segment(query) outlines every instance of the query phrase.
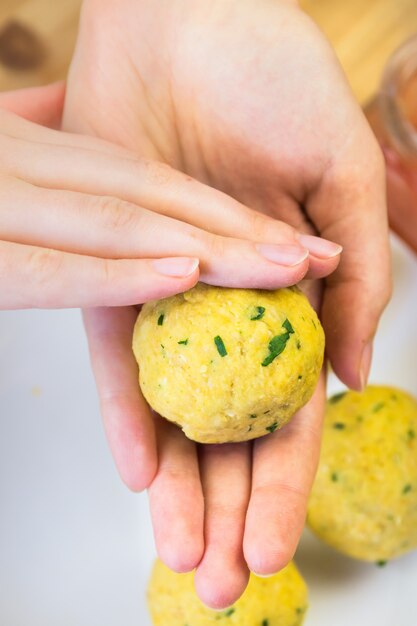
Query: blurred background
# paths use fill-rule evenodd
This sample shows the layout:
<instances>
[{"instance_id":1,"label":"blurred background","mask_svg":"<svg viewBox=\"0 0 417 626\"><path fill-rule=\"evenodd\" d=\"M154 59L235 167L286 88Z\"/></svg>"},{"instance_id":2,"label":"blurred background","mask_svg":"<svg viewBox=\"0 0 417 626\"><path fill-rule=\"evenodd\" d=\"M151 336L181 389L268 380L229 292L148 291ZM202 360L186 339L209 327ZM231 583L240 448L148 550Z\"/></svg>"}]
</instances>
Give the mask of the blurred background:
<instances>
[{"instance_id":1,"label":"blurred background","mask_svg":"<svg viewBox=\"0 0 417 626\"><path fill-rule=\"evenodd\" d=\"M366 104L375 94L383 66L391 53L401 42L417 30L417 1L412 0L301 0L301 5L315 19L332 43L347 74L356 96L362 104ZM65 77L75 43L81 0L0 0L0 90L4 90L48 83Z\"/></svg>"},{"instance_id":2,"label":"blurred background","mask_svg":"<svg viewBox=\"0 0 417 626\"><path fill-rule=\"evenodd\" d=\"M78 311L21 311L1 313L0 334L0 556L0 626L115 626L150 626L146 613L144 591L154 552L146 495L133 496L123 486L114 469L102 430L94 387ZM417 553L381 569L347 561L319 544L303 543L298 561L310 584L311 610L305 626L329 625L417 626L417 606L414 599L417 570ZM394 49L417 30L417 0L301 0L302 7L313 17L332 42L360 104L366 105L375 96L383 67ZM75 43L81 0L0 0L0 91L43 84L65 78ZM380 340L376 343L372 382L396 384L416 394L415 347L408 330L415 327L417 294L417 264L411 254L398 244L394 250L395 294L381 324ZM340 389L332 382L329 393Z\"/></svg>"}]
</instances>

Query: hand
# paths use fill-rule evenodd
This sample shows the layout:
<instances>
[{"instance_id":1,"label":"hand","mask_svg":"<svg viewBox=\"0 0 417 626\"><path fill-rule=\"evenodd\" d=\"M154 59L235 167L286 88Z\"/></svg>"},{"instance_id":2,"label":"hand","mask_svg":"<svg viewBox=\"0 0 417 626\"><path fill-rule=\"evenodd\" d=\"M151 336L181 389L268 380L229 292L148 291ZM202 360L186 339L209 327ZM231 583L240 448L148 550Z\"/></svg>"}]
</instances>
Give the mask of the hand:
<instances>
[{"instance_id":1,"label":"hand","mask_svg":"<svg viewBox=\"0 0 417 626\"><path fill-rule=\"evenodd\" d=\"M353 100L335 58L316 28L291 1L232 2L178 0L168 3L121 1L104 3L92 0L85 4L77 50L70 77L65 119L67 127L113 140L140 153L164 161L268 214L279 216L309 234L330 234L345 247L344 259L326 286L323 309L330 359L343 381L358 389L365 382L370 363L372 338L390 290L389 263L382 157L358 107ZM160 464L150 492L158 551L167 564L181 572L198 565L196 585L203 600L217 608L232 603L244 588L247 577L245 561L258 573L268 574L284 566L294 552L304 520L306 502L318 455L323 393L320 388L315 399L285 429L245 447L200 448L198 470L195 446L167 424L158 439ZM152 420L138 392L136 368L129 351L134 312L101 310L85 314L106 426L123 476L131 487L143 486L149 457L146 437L152 429ZM316 259L331 253L326 245L307 237L302 240ZM216 467L222 472L222 482L216 479ZM236 465L240 470L240 482L236 484Z\"/></svg>"},{"instance_id":2,"label":"hand","mask_svg":"<svg viewBox=\"0 0 417 626\"><path fill-rule=\"evenodd\" d=\"M128 151L97 139L73 135L47 129L2 110L0 114L0 140L2 157L0 168L0 308L92 306L133 304L178 293L193 286L199 278L213 284L272 288L296 282L309 270L308 252L298 240L298 233L291 227L268 218L263 219L236 201L164 165L140 159ZM0 105L52 125L58 121L62 88L53 86L44 90L1 95ZM337 266L338 255L328 260L311 262L310 275L322 275ZM239 229L232 229L234 219L240 224Z\"/></svg>"},{"instance_id":3,"label":"hand","mask_svg":"<svg viewBox=\"0 0 417 626\"><path fill-rule=\"evenodd\" d=\"M292 228L251 211L230 198L158 164L137 159L127 151L98 140L68 134L52 132L11 115L0 114L0 121L8 121L4 141L10 141L9 152L13 175L49 190L70 189L76 202L58 216L60 221L67 218L70 229L58 228L53 210L41 216L43 228L29 228L25 236L39 242L52 225L57 248L67 248L73 229L77 236L77 247L94 245L82 234L83 220L78 224L80 207L86 211L91 204L71 191L103 193L103 198L95 198L91 208L101 209L89 217L94 219L95 251L120 256L128 252L135 257L140 234L146 234L146 216L137 202L144 202L158 211L209 227L209 232L199 233L197 228L191 231L194 244L209 238L208 255L200 249L200 257L207 260L206 279L215 283L272 287L294 282L306 273L317 277L332 271L338 264L339 248L328 242L328 258L311 258L310 269L305 250L298 243L299 234ZM136 367L130 349L133 324L137 314L136 307L121 309L93 309L85 316L95 370L102 394L103 411L110 441L122 475L133 489L150 483L156 472L155 430L149 410L139 393ZM203 510L202 496L195 446L173 427L163 422L159 426L160 465L157 478L152 485L153 510L160 549L166 560L188 570L201 558ZM17 111L28 120L54 127L59 124L63 85L54 85L46 88L0 95L0 108ZM217 568L222 565L222 544L216 541L216 528L224 523L223 515L212 515L218 498L215 468L222 465L214 462L211 453L216 447L208 447L203 454L202 469L206 468L204 484L206 495L211 492L211 502L207 509L207 530L213 529L214 537L210 544L214 549L221 548ZM230 558L241 552L242 534L234 523L246 512L246 502L241 498L227 524L225 537L230 536ZM37 295L36 303L60 306L82 296L67 293L70 284L67 280L52 298L50 292ZM239 595L247 580L247 570L241 560L226 596L213 601L222 604ZM216 570L212 551L206 550L205 564L198 574L210 592L218 582L212 577ZM249 446L230 446L231 453L224 456L225 471L237 459L248 468ZM33 306L33 296L6 290L2 306ZM143 278L148 279L132 297L139 298L156 297L155 277L150 267ZM182 565L178 563L178 552L172 551L176 529L189 540L181 552ZM180 222L159 224L159 247L167 228L174 243ZM92 293L87 288L85 298L126 298L116 288L112 294ZM196 498L195 515L190 514L184 525L184 514L194 494ZM224 507L232 504L229 492L234 483L229 480L223 492ZM259 248L268 258L254 258L254 241L259 241ZM175 465L189 475L183 484L179 483ZM161 510L162 506L174 516L168 525ZM239 270L233 257L234 246L241 255ZM2 236L10 232L12 221L8 224L4 218ZM55 202L58 208L67 200L63 192ZM247 472L241 484L243 494L249 485ZM227 233L247 235L247 239L228 238ZM34 191L29 188L27 202L33 206ZM92 273L89 256L82 272ZM182 286L175 283L165 287L167 293ZM266 241L283 241L282 245L262 244L263 237ZM292 437L293 427L287 429L288 442ZM285 464L285 449L290 447L284 445L281 466ZM230 258L229 266L220 262L223 257ZM57 288L65 275L57 275ZM42 200L47 203L49 193L43 193ZM230 560L226 554L225 564L230 567ZM113 198L110 205L105 204L106 198ZM135 225L140 216L141 230ZM268 498L269 488L260 499ZM266 454L258 453L260 463ZM85 276L74 274L81 282ZM197 203L201 212L193 211ZM171 437L163 436L171 429ZM144 465L138 469L137 459ZM178 492L178 499L171 496Z\"/></svg>"}]
</instances>

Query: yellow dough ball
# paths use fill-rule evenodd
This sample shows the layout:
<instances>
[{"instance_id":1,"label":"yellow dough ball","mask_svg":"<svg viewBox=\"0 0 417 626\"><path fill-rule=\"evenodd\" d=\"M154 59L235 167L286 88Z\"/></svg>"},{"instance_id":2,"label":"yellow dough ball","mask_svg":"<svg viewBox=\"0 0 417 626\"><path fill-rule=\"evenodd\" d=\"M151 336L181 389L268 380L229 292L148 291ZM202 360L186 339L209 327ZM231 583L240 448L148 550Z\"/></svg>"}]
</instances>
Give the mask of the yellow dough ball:
<instances>
[{"instance_id":1,"label":"yellow dough ball","mask_svg":"<svg viewBox=\"0 0 417 626\"><path fill-rule=\"evenodd\" d=\"M328 401L326 413L323 444L318 472L309 502L308 523L313 532L331 546L351 557L368 561L386 561L417 547L417 402L405 392L387 387L370 386L362 393L350 392L335 395Z\"/></svg>"},{"instance_id":2,"label":"yellow dough ball","mask_svg":"<svg viewBox=\"0 0 417 626\"><path fill-rule=\"evenodd\" d=\"M324 346L324 334L317 316L305 296L296 288L267 291L210 287L200 283L188 292L144 305L136 323L133 340L133 350L139 365L139 379L142 392L152 408L165 418L180 425L189 438L202 443L217 443L248 440L270 433L286 424L297 410L309 400L316 386L323 360Z\"/></svg>"},{"instance_id":3,"label":"yellow dough ball","mask_svg":"<svg viewBox=\"0 0 417 626\"><path fill-rule=\"evenodd\" d=\"M251 575L248 587L242 596L232 607L221 612L209 609L200 601L194 589L194 574L175 574L158 560L153 567L148 589L148 603L153 626L300 626L303 622L307 607L307 586L294 564L290 563L283 571L269 578L261 578Z\"/></svg>"}]
</instances>

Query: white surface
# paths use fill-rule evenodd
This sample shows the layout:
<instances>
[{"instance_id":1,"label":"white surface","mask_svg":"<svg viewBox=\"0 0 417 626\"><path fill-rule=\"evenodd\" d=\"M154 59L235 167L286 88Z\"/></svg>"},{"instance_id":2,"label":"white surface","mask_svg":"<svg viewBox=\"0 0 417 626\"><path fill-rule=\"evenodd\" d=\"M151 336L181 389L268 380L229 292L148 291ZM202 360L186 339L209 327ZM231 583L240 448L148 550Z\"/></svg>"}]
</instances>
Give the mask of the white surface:
<instances>
[{"instance_id":1,"label":"white surface","mask_svg":"<svg viewBox=\"0 0 417 626\"><path fill-rule=\"evenodd\" d=\"M144 595L146 581L154 550L146 497L130 494L118 480L102 431L81 323L78 312L29 312L0 313L0 626L150 626ZM417 553L380 568L344 559L306 534L298 552L297 561L309 584L311 606L305 626L416 626ZM384 317L376 344L371 381L402 386L417 395L416 353L417 349L417 262L400 245L394 244L395 292L393 300ZM330 385L332 392L341 386L332 379Z\"/></svg>"}]
</instances>

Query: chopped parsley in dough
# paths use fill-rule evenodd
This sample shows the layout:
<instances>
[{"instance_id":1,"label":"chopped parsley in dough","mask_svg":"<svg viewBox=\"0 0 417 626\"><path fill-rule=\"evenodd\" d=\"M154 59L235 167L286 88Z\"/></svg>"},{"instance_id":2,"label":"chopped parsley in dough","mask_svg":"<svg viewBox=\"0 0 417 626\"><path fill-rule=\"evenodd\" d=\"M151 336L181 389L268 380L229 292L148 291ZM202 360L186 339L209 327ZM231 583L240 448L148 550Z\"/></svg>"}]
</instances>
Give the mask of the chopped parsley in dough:
<instances>
[{"instance_id":1,"label":"chopped parsley in dough","mask_svg":"<svg viewBox=\"0 0 417 626\"><path fill-rule=\"evenodd\" d=\"M315 312L299 289L295 288L273 291L234 289L211 287L200 283L188 292L159 301L150 302L143 306L135 327L133 342L133 349L139 365L139 381L145 397L153 409L167 419L180 425L189 438L202 443L217 443L248 440L267 435L286 424L298 409L309 400L316 386L323 360L324 346L324 333ZM254 421L248 429L248 418Z\"/></svg>"},{"instance_id":2,"label":"chopped parsley in dough","mask_svg":"<svg viewBox=\"0 0 417 626\"><path fill-rule=\"evenodd\" d=\"M352 557L381 565L417 547L417 438L417 401L405 392L387 387L370 386L362 393L349 391L335 401L331 398L327 404L321 459L308 507L308 525L324 541L336 549Z\"/></svg>"}]
</instances>

